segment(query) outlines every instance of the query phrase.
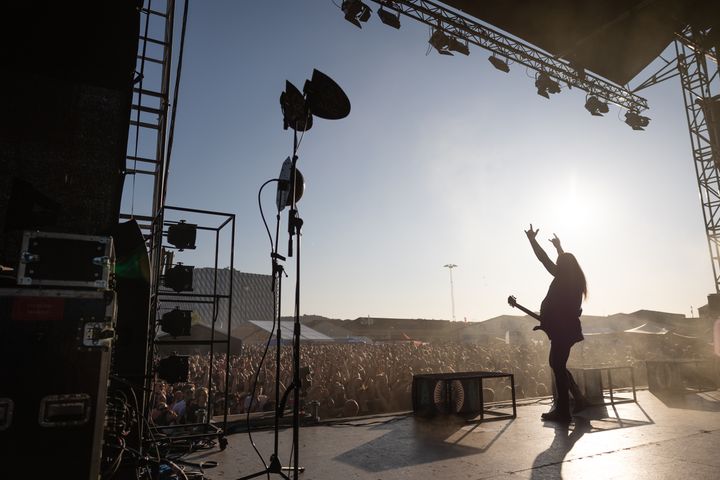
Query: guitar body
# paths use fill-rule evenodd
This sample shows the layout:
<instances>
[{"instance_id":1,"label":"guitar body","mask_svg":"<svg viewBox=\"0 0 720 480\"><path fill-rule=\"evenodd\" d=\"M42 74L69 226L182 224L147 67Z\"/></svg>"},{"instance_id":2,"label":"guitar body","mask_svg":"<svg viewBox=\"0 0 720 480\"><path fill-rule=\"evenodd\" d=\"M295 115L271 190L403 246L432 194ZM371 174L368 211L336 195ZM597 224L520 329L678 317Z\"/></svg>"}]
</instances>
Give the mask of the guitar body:
<instances>
[{"instance_id":1,"label":"guitar body","mask_svg":"<svg viewBox=\"0 0 720 480\"><path fill-rule=\"evenodd\" d=\"M543 327L542 323L543 323L541 316L521 305L516 301L516 297L510 295L507 300L509 305L514 308L517 308L533 318L539 321L540 325L535 326L532 330L543 330L547 335L547 331Z\"/></svg>"}]
</instances>

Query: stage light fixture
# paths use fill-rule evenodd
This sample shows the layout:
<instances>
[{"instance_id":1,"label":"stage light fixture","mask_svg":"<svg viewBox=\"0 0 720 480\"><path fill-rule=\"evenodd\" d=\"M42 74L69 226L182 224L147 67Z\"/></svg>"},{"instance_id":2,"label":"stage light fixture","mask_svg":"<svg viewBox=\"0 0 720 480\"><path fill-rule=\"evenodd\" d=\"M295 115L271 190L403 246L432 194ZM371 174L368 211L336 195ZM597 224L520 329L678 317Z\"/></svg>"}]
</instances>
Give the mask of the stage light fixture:
<instances>
[{"instance_id":1,"label":"stage light fixture","mask_svg":"<svg viewBox=\"0 0 720 480\"><path fill-rule=\"evenodd\" d=\"M197 225L185 223L185 220L181 220L178 224L169 225L167 236L167 242L180 250L189 249L196 249L196 241Z\"/></svg>"},{"instance_id":2,"label":"stage light fixture","mask_svg":"<svg viewBox=\"0 0 720 480\"><path fill-rule=\"evenodd\" d=\"M466 40L465 42L460 41L458 38L450 37L448 47L449 50L457 52L462 54L468 56L470 52L469 49L469 45Z\"/></svg>"},{"instance_id":3,"label":"stage light fixture","mask_svg":"<svg viewBox=\"0 0 720 480\"><path fill-rule=\"evenodd\" d=\"M506 73L508 73L510 69L508 64L504 61L499 58L494 56L495 55L491 55L488 59L493 66L497 69Z\"/></svg>"},{"instance_id":4,"label":"stage light fixture","mask_svg":"<svg viewBox=\"0 0 720 480\"><path fill-rule=\"evenodd\" d=\"M549 94L555 94L561 92L559 83L553 80L544 72L540 72L535 82L535 86L537 87L537 91L538 95L549 98Z\"/></svg>"},{"instance_id":5,"label":"stage light fixture","mask_svg":"<svg viewBox=\"0 0 720 480\"><path fill-rule=\"evenodd\" d=\"M169 288L170 288L176 292L191 291L193 290L193 274L194 266L187 266L179 263L165 272L164 281L164 285Z\"/></svg>"},{"instance_id":6,"label":"stage light fixture","mask_svg":"<svg viewBox=\"0 0 720 480\"><path fill-rule=\"evenodd\" d=\"M596 116L602 116L610 111L607 103L601 101L595 96L589 96L586 101L585 108L591 115Z\"/></svg>"},{"instance_id":7,"label":"stage light fixture","mask_svg":"<svg viewBox=\"0 0 720 480\"><path fill-rule=\"evenodd\" d=\"M439 54L453 56L453 55L449 50L450 38L443 31L439 30L434 30L428 42L431 46L435 48Z\"/></svg>"},{"instance_id":8,"label":"stage light fixture","mask_svg":"<svg viewBox=\"0 0 720 480\"><path fill-rule=\"evenodd\" d=\"M330 120L341 119L349 115L351 108L350 101L340 86L328 76L314 68L311 79L305 82L302 93L290 82L286 80L286 88L280 97L280 103L283 116L283 129L291 128L300 132L309 130L313 124L313 116Z\"/></svg>"},{"instance_id":9,"label":"stage light fixture","mask_svg":"<svg viewBox=\"0 0 720 480\"><path fill-rule=\"evenodd\" d=\"M309 130L313 125L312 117L309 113L307 103L302 93L290 82L286 81L286 90L281 94L280 99L281 108L283 115L283 127L286 131L289 128L302 132Z\"/></svg>"},{"instance_id":10,"label":"stage light fixture","mask_svg":"<svg viewBox=\"0 0 720 480\"><path fill-rule=\"evenodd\" d=\"M365 4L359 0L342 0L341 9L344 13L344 17L346 20L360 28L362 27L360 22L367 22L371 15L372 10Z\"/></svg>"},{"instance_id":11,"label":"stage light fixture","mask_svg":"<svg viewBox=\"0 0 720 480\"><path fill-rule=\"evenodd\" d=\"M187 336L191 336L191 320L192 310L182 310L177 308L162 315L160 323L162 331L174 337Z\"/></svg>"},{"instance_id":12,"label":"stage light fixture","mask_svg":"<svg viewBox=\"0 0 720 480\"><path fill-rule=\"evenodd\" d=\"M286 206L292 206L293 202L291 190L291 182L293 177L292 172L292 161L288 156L282 166L278 181L276 197L276 203L278 211L282 211ZM305 185L303 176L299 169L295 168L295 190L295 204L299 201L304 192Z\"/></svg>"},{"instance_id":13,"label":"stage light fixture","mask_svg":"<svg viewBox=\"0 0 720 480\"><path fill-rule=\"evenodd\" d=\"M625 123L630 126L634 130L642 130L649 125L650 119L649 117L640 115L636 112L632 111L628 111L625 115Z\"/></svg>"},{"instance_id":14,"label":"stage light fixture","mask_svg":"<svg viewBox=\"0 0 720 480\"><path fill-rule=\"evenodd\" d=\"M349 99L339 85L328 76L318 70L314 69L311 79L306 81L303 88L307 105L311 114L320 118L331 120L338 120L346 117L350 114L351 107Z\"/></svg>"},{"instance_id":15,"label":"stage light fixture","mask_svg":"<svg viewBox=\"0 0 720 480\"><path fill-rule=\"evenodd\" d=\"M166 381L171 384L178 383L183 383L188 381L189 365L189 357L186 355L173 355L159 360L157 370L158 377Z\"/></svg>"},{"instance_id":16,"label":"stage light fixture","mask_svg":"<svg viewBox=\"0 0 720 480\"><path fill-rule=\"evenodd\" d=\"M377 12L381 21L385 24L396 29L400 29L401 24L400 23L400 13L394 14L389 11L385 10L381 7Z\"/></svg>"}]
</instances>

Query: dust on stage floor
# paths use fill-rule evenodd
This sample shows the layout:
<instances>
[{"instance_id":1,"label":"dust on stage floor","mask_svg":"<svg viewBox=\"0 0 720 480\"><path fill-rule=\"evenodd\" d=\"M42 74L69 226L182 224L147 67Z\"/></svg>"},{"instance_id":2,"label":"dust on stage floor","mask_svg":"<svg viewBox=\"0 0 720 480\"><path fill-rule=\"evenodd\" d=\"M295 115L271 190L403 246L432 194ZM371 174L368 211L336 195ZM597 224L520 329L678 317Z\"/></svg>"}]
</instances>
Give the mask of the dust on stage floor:
<instances>
[{"instance_id":1,"label":"dust on stage floor","mask_svg":"<svg viewBox=\"0 0 720 480\"><path fill-rule=\"evenodd\" d=\"M568 428L540 421L540 414L548 409L547 398L519 406L517 418L492 422L470 423L456 417L438 417L427 419L407 415L350 419L300 428L300 465L306 468L301 479L407 479L428 478L451 479L654 479L718 479L720 474L720 391L690 394L679 397L660 398L646 390L640 390L636 402L592 407L582 412ZM213 480L236 479L263 469L262 463L252 447L247 432L229 435L228 449L197 452L184 458L188 462L215 461L219 466L205 471L206 478ZM253 432L252 438L266 463L273 450L273 430ZM286 465L290 463L292 431L284 428L280 434L280 460Z\"/></svg>"}]
</instances>

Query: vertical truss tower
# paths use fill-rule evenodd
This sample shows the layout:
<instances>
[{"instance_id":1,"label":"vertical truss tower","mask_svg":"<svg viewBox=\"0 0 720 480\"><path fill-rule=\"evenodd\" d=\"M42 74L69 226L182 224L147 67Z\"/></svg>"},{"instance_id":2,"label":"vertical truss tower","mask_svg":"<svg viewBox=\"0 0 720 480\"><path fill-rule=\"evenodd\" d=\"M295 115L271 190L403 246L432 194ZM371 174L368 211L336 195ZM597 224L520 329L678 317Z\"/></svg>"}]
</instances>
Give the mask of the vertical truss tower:
<instances>
[{"instance_id":1,"label":"vertical truss tower","mask_svg":"<svg viewBox=\"0 0 720 480\"><path fill-rule=\"evenodd\" d=\"M712 266L716 293L720 293L720 144L720 93L717 46L707 48L703 39L709 38L706 32L688 28L676 39L677 64L681 82L693 155Z\"/></svg>"}]
</instances>

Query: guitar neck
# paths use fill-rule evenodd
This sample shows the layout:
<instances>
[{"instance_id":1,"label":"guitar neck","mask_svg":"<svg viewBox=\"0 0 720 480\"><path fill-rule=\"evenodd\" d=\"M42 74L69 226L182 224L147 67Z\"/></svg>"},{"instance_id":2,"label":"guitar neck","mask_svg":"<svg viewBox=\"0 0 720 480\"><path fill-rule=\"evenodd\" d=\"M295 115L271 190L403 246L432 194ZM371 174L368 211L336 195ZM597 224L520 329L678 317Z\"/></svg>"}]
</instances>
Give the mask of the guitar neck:
<instances>
[{"instance_id":1,"label":"guitar neck","mask_svg":"<svg viewBox=\"0 0 720 480\"><path fill-rule=\"evenodd\" d=\"M533 312L519 304L515 304L515 307L519 309L528 315L534 318L539 321L541 321L541 317L537 314Z\"/></svg>"}]
</instances>

